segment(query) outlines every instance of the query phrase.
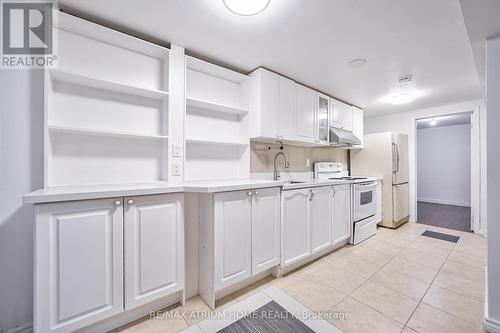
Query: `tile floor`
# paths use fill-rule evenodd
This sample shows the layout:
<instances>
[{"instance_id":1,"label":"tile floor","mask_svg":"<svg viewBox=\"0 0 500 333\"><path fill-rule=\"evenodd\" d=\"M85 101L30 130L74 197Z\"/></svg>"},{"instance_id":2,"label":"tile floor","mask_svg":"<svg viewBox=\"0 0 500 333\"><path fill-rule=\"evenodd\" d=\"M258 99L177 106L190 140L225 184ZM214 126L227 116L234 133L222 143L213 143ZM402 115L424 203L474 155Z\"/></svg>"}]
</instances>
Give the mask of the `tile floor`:
<instances>
[{"instance_id":1,"label":"tile floor","mask_svg":"<svg viewBox=\"0 0 500 333\"><path fill-rule=\"evenodd\" d=\"M484 279L486 259L486 239L469 233L412 223L408 223L396 230L379 228L377 235L357 246L346 246L280 278L270 277L220 300L216 311L211 312L198 296L189 300L185 306L165 310L166 314L183 313L185 317L173 315L171 319L145 318L116 331L127 333L139 332L143 333L156 332L170 333L182 331L203 333L214 332L232 323L238 319L221 319L216 315L237 311L252 311L273 299L291 313L323 313L327 316L314 319L310 316L299 318L316 332L371 332L418 332L422 333L447 332L483 332L482 326L484 303ZM457 244L422 236L425 229L461 236ZM205 319L208 314L216 319Z\"/></svg>"}]
</instances>

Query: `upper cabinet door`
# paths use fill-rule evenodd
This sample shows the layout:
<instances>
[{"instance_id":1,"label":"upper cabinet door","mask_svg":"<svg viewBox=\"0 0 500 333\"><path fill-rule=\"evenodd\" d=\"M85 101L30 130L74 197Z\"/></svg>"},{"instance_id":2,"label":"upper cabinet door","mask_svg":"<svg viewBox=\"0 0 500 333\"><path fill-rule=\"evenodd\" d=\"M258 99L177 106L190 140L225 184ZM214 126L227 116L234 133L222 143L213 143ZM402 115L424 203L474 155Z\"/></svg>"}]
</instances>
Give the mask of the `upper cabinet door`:
<instances>
[{"instance_id":1,"label":"upper cabinet door","mask_svg":"<svg viewBox=\"0 0 500 333\"><path fill-rule=\"evenodd\" d=\"M353 127L353 122L352 107L346 104L341 102L334 99L330 99L331 117L330 126L337 128L343 129L348 131L352 131Z\"/></svg>"},{"instance_id":2,"label":"upper cabinet door","mask_svg":"<svg viewBox=\"0 0 500 333\"><path fill-rule=\"evenodd\" d=\"M338 185L333 187L334 192L333 195L332 207L333 223L333 234L334 246L346 240L350 237L351 233L352 220L351 217L351 194L350 185Z\"/></svg>"},{"instance_id":3,"label":"upper cabinet door","mask_svg":"<svg viewBox=\"0 0 500 333\"><path fill-rule=\"evenodd\" d=\"M281 211L281 203L280 188L270 188L268 189L260 189L253 192L252 200L252 274L255 275L280 263L280 233Z\"/></svg>"},{"instance_id":4,"label":"upper cabinet door","mask_svg":"<svg viewBox=\"0 0 500 333\"><path fill-rule=\"evenodd\" d=\"M295 85L296 99L296 108L295 131L296 140L308 142L315 142L316 132L316 91L301 85L297 84Z\"/></svg>"},{"instance_id":5,"label":"upper cabinet door","mask_svg":"<svg viewBox=\"0 0 500 333\"><path fill-rule=\"evenodd\" d=\"M295 116L295 82L291 80L281 76L279 76L279 134L281 139L290 140L294 140Z\"/></svg>"},{"instance_id":6,"label":"upper cabinet door","mask_svg":"<svg viewBox=\"0 0 500 333\"><path fill-rule=\"evenodd\" d=\"M183 194L166 194L160 195L133 197L125 198L125 306L127 310L184 289L184 243Z\"/></svg>"},{"instance_id":7,"label":"upper cabinet door","mask_svg":"<svg viewBox=\"0 0 500 333\"><path fill-rule=\"evenodd\" d=\"M258 73L258 79L260 76L260 116L261 136L272 138L281 138L280 127L280 118L281 114L280 109L280 102L279 75L269 71L261 69Z\"/></svg>"},{"instance_id":8,"label":"upper cabinet door","mask_svg":"<svg viewBox=\"0 0 500 333\"><path fill-rule=\"evenodd\" d=\"M34 332L71 332L123 312L123 207L121 199L88 200L72 202L37 205L35 211L35 295Z\"/></svg>"},{"instance_id":9,"label":"upper cabinet door","mask_svg":"<svg viewBox=\"0 0 500 333\"><path fill-rule=\"evenodd\" d=\"M281 233L282 237L282 258L281 263L282 267L292 264L302 259L307 257L311 254L310 233L310 226L309 203L310 195L309 190L305 189L299 190L283 191L283 205L282 212L283 212Z\"/></svg>"},{"instance_id":10,"label":"upper cabinet door","mask_svg":"<svg viewBox=\"0 0 500 333\"><path fill-rule=\"evenodd\" d=\"M245 279L251 276L251 234L252 230L251 223L251 200L253 191L236 191L232 192L218 193L214 195L214 241L215 291L220 290Z\"/></svg>"},{"instance_id":11,"label":"upper cabinet door","mask_svg":"<svg viewBox=\"0 0 500 333\"><path fill-rule=\"evenodd\" d=\"M317 122L317 137L318 143L329 143L329 97L323 94L317 93L317 118L316 116Z\"/></svg>"},{"instance_id":12,"label":"upper cabinet door","mask_svg":"<svg viewBox=\"0 0 500 333\"><path fill-rule=\"evenodd\" d=\"M353 134L361 141L361 144L352 146L351 148L354 149L362 149L363 147L364 133L364 125L363 110L356 107L352 107L352 122L353 120L352 130Z\"/></svg>"},{"instance_id":13,"label":"upper cabinet door","mask_svg":"<svg viewBox=\"0 0 500 333\"><path fill-rule=\"evenodd\" d=\"M332 194L333 192L331 187L321 187L319 188L315 188L311 190L310 203L310 214L311 236L311 246L313 254L327 248L332 245Z\"/></svg>"}]
</instances>

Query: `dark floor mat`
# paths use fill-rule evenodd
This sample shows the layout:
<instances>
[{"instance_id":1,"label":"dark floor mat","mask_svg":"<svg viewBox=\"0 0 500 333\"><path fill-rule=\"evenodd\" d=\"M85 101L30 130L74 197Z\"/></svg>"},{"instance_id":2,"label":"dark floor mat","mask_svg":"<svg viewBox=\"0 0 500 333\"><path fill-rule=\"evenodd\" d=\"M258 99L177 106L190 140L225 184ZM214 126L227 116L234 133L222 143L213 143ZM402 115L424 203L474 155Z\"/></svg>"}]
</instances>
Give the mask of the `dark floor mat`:
<instances>
[{"instance_id":1,"label":"dark floor mat","mask_svg":"<svg viewBox=\"0 0 500 333\"><path fill-rule=\"evenodd\" d=\"M417 202L417 223L436 226L451 229L469 232L471 231L471 208L469 207L439 204L423 202Z\"/></svg>"},{"instance_id":2,"label":"dark floor mat","mask_svg":"<svg viewBox=\"0 0 500 333\"><path fill-rule=\"evenodd\" d=\"M272 301L243 318L228 326L218 331L222 333L279 333L283 332L298 333L314 333L314 331L287 311L277 303Z\"/></svg>"},{"instance_id":3,"label":"dark floor mat","mask_svg":"<svg viewBox=\"0 0 500 333\"><path fill-rule=\"evenodd\" d=\"M452 235L436 232L428 230L427 230L421 235L425 236L441 240L457 243L460 238L460 237Z\"/></svg>"}]
</instances>

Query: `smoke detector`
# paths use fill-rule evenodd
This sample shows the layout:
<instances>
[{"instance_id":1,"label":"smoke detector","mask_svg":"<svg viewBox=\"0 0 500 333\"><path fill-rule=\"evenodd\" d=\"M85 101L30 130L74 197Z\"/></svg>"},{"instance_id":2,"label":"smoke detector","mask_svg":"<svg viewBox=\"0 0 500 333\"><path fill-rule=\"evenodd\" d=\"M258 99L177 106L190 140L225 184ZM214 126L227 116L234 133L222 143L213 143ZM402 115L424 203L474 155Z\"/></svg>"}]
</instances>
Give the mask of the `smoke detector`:
<instances>
[{"instance_id":1,"label":"smoke detector","mask_svg":"<svg viewBox=\"0 0 500 333\"><path fill-rule=\"evenodd\" d=\"M411 74L408 74L404 75L400 75L398 82L401 85L407 85L413 82L413 75Z\"/></svg>"}]
</instances>

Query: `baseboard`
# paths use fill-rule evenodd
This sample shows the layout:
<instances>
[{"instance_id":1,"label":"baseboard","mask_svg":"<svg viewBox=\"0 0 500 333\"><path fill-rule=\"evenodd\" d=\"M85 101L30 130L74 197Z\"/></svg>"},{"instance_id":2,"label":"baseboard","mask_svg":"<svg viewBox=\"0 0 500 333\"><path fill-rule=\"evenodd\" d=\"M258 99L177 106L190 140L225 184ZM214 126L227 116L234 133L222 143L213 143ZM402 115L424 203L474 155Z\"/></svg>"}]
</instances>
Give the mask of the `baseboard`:
<instances>
[{"instance_id":1,"label":"baseboard","mask_svg":"<svg viewBox=\"0 0 500 333\"><path fill-rule=\"evenodd\" d=\"M471 207L471 206L470 202L463 202L447 200L436 199L424 198L417 198L417 201L420 202L431 203L448 205L459 206L467 207Z\"/></svg>"},{"instance_id":2,"label":"baseboard","mask_svg":"<svg viewBox=\"0 0 500 333\"><path fill-rule=\"evenodd\" d=\"M32 333L33 331L33 324L31 321L30 323L26 323L22 325L15 327L4 332L6 333Z\"/></svg>"}]
</instances>

